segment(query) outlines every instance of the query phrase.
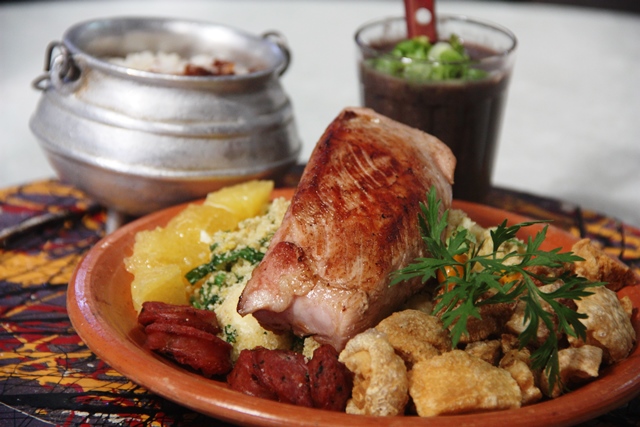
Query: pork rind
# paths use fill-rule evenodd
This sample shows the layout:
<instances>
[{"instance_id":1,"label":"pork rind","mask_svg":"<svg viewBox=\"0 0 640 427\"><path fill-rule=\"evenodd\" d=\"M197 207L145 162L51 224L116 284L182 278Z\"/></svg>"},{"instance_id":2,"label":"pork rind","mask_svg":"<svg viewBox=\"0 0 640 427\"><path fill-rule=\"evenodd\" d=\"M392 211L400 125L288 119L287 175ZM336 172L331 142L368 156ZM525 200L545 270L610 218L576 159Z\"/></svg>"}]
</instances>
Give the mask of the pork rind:
<instances>
[{"instance_id":1,"label":"pork rind","mask_svg":"<svg viewBox=\"0 0 640 427\"><path fill-rule=\"evenodd\" d=\"M519 301L516 306L515 310L513 314L506 324L507 331L516 335L518 335L524 331L528 325L528 321L525 322L525 311L526 303L522 301ZM544 322L539 322L538 329L536 334L537 340L537 344L540 345L546 341L551 333ZM539 287L539 290L546 293L550 293L560 288L564 283L560 280L553 283ZM540 302L543 309L549 313L554 314L553 309L546 302L541 300ZM553 320L555 324L555 315Z\"/></svg>"},{"instance_id":2,"label":"pork rind","mask_svg":"<svg viewBox=\"0 0 640 427\"><path fill-rule=\"evenodd\" d=\"M576 274L584 277L593 282L607 282L607 287L612 290L616 291L624 287L636 284L638 279L633 271L626 265L620 261L608 255L601 249L588 239L582 239L574 244L571 251L585 260L575 263Z\"/></svg>"},{"instance_id":3,"label":"pork rind","mask_svg":"<svg viewBox=\"0 0 640 427\"><path fill-rule=\"evenodd\" d=\"M465 413L516 408L521 406L522 396L520 388L512 376L505 370L495 367L480 359L476 358L461 350L455 350L416 363L409 374L409 391L419 415L424 417L449 414L460 414Z\"/></svg>"},{"instance_id":4,"label":"pork rind","mask_svg":"<svg viewBox=\"0 0 640 427\"><path fill-rule=\"evenodd\" d=\"M401 306L400 310L409 309L418 310L429 314L433 312L433 292L429 287L425 287L419 292L412 296Z\"/></svg>"},{"instance_id":5,"label":"pork rind","mask_svg":"<svg viewBox=\"0 0 640 427\"><path fill-rule=\"evenodd\" d=\"M372 328L360 334L349 340L344 350L340 353L339 361L345 364L350 371L354 373L352 396L347 404L346 413L353 414L383 416L393 416L403 414L408 400L408 378L404 361L395 353L394 349L388 341L385 334Z\"/></svg>"},{"instance_id":6,"label":"pork rind","mask_svg":"<svg viewBox=\"0 0 640 427\"><path fill-rule=\"evenodd\" d=\"M445 233L447 239L454 235L461 229L466 229L468 232L468 237L474 241L479 245L479 250L478 255L488 255L492 253L494 249L491 234L497 227L484 228L469 218L465 211L457 209L451 209L449 212L447 227ZM509 253L518 252L522 253L522 246L517 240L508 240L501 245L497 250L497 254L501 257ZM512 257L503 262L508 265L512 265L520 262L520 257ZM478 264L474 269L479 271L483 268Z\"/></svg>"},{"instance_id":7,"label":"pork rind","mask_svg":"<svg viewBox=\"0 0 640 427\"><path fill-rule=\"evenodd\" d=\"M505 354L511 350L516 350L520 348L519 343L518 337L515 335L507 333L503 333L500 338L501 346L502 353Z\"/></svg>"},{"instance_id":8,"label":"pork rind","mask_svg":"<svg viewBox=\"0 0 640 427\"><path fill-rule=\"evenodd\" d=\"M479 341L471 343L466 346L464 350L468 353L473 356L481 359L495 366L497 365L499 361L502 354L501 349L501 341L497 340L489 340L487 341Z\"/></svg>"},{"instance_id":9,"label":"pork rind","mask_svg":"<svg viewBox=\"0 0 640 427\"><path fill-rule=\"evenodd\" d=\"M586 327L586 342L574 337L569 337L570 344L575 347L587 344L599 347L603 350L603 361L608 364L614 363L625 359L631 351L636 339L636 334L628 315L615 292L605 287L592 287L587 289L593 294L576 301L578 312L586 314L588 318L580 320Z\"/></svg>"},{"instance_id":10,"label":"pork rind","mask_svg":"<svg viewBox=\"0 0 640 427\"><path fill-rule=\"evenodd\" d=\"M473 342L485 340L491 337L500 335L504 328L505 324L512 316L516 307L516 303L501 303L497 304L482 305L478 309L481 318L469 317L467 323L467 333L462 335L460 339L460 343L465 344Z\"/></svg>"},{"instance_id":11,"label":"pork rind","mask_svg":"<svg viewBox=\"0 0 640 427\"><path fill-rule=\"evenodd\" d=\"M530 352L525 349L521 350L509 350L500 361L499 367L509 372L515 380L520 388L522 395L522 406L533 404L541 400L543 396L541 391L536 384L536 376L530 368Z\"/></svg>"},{"instance_id":12,"label":"pork rind","mask_svg":"<svg viewBox=\"0 0 640 427\"><path fill-rule=\"evenodd\" d=\"M549 392L549 387L548 378L543 374L540 379L540 385L544 392L554 398L558 397L563 394L566 387L570 387L574 385L579 385L591 379L596 378L599 374L599 368L602 361L603 352L601 348L589 345L585 345L581 347L571 347L558 351L560 377L561 383L555 383L553 391Z\"/></svg>"},{"instance_id":13,"label":"pork rind","mask_svg":"<svg viewBox=\"0 0 640 427\"><path fill-rule=\"evenodd\" d=\"M417 310L405 310L394 313L379 323L375 329L386 334L387 339L397 353L407 364L409 368L419 361L435 356L450 350L452 346L450 334L444 327L440 319L436 317Z\"/></svg>"},{"instance_id":14,"label":"pork rind","mask_svg":"<svg viewBox=\"0 0 640 427\"><path fill-rule=\"evenodd\" d=\"M631 317L633 313L633 303L629 297L627 296L623 296L625 297L619 298L619 300L621 305L625 313L631 318Z\"/></svg>"}]
</instances>

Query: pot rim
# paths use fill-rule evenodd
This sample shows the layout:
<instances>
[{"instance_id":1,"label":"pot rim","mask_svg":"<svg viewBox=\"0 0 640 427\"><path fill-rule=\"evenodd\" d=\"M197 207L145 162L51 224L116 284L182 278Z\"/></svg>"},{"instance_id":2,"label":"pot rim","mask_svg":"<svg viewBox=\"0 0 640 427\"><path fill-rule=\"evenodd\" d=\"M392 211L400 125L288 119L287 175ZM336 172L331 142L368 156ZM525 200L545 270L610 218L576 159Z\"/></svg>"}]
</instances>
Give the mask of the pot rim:
<instances>
[{"instance_id":1,"label":"pot rim","mask_svg":"<svg viewBox=\"0 0 640 427\"><path fill-rule=\"evenodd\" d=\"M100 70L104 72L130 78L142 79L153 82L177 83L236 82L267 77L275 73L281 76L288 67L290 59L290 53L281 35L276 32L267 32L261 37L239 29L225 25L201 20L162 17L116 16L117 17L99 18L78 22L67 29L63 35L62 43L73 57L83 66ZM222 35L231 40L243 40L250 44L260 46L263 56L253 56L268 63L265 67L245 74L200 76L168 74L140 70L113 63L87 50L87 45L98 38L103 38L114 30L113 37L122 38L135 32L145 33L172 34L197 40L199 35ZM145 50L153 50L143 48L125 53L141 52ZM255 52L244 51L251 57ZM205 42L207 38L201 37L201 41Z\"/></svg>"}]
</instances>

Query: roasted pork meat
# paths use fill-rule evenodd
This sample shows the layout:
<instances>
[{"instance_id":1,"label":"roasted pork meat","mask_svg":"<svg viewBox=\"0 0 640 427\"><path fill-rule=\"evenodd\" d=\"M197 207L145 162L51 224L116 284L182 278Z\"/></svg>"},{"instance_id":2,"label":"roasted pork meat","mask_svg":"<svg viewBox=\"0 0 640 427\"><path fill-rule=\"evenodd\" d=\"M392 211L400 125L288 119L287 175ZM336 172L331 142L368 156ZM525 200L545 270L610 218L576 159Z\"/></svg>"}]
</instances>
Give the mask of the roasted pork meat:
<instances>
[{"instance_id":1,"label":"roasted pork meat","mask_svg":"<svg viewBox=\"0 0 640 427\"><path fill-rule=\"evenodd\" d=\"M425 200L427 191L434 185L444 209L450 207L455 159L449 148L435 137L404 125L364 108L347 108L331 123L315 147L281 226L272 239L269 249L247 284L238 304L238 312L242 315L253 314L263 327L275 331L291 331L300 336L314 336L317 341L342 349L348 339L374 325L392 312L410 296L422 288L420 280L389 286L390 274L422 255L424 250L418 227L419 202Z\"/></svg>"}]
</instances>

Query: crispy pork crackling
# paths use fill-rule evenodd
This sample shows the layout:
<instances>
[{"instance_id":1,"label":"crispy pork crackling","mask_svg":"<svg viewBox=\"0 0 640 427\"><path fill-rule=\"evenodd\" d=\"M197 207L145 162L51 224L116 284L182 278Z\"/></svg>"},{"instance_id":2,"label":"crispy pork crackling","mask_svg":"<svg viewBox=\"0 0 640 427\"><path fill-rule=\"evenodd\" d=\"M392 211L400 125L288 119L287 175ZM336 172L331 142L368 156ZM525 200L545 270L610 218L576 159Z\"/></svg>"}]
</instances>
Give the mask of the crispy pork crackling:
<instances>
[{"instance_id":1,"label":"crispy pork crackling","mask_svg":"<svg viewBox=\"0 0 640 427\"><path fill-rule=\"evenodd\" d=\"M425 200L427 191L434 185L444 208L450 208L455 159L449 148L435 137L404 125L364 108L346 108L328 127L314 149L282 224L274 236L263 260L254 271L239 301L238 312L242 315L253 314L263 327L275 331L291 331L300 336L313 335L318 342L332 344L339 352L351 337L373 326L390 314L410 296L421 289L420 279L389 287L389 274L425 254L418 227L419 202Z\"/></svg>"}]
</instances>

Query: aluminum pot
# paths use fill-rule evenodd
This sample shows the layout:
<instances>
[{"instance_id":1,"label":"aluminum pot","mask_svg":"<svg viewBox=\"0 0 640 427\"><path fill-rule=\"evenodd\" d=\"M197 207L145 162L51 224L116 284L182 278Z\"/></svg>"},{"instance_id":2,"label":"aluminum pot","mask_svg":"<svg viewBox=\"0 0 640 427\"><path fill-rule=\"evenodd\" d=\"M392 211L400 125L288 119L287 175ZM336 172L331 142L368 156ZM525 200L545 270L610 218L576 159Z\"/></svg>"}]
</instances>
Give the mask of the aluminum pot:
<instances>
[{"instance_id":1,"label":"aluminum pot","mask_svg":"<svg viewBox=\"0 0 640 427\"><path fill-rule=\"evenodd\" d=\"M301 148L291 104L279 81L289 64L290 55L282 36L272 32L257 36L218 24L173 19L122 17L83 22L68 28L60 42L53 42L47 47L45 73L34 81L34 86L43 92L30 124L31 129L61 179L74 185L108 208L124 215L139 216L167 206L201 197L224 186L256 178L275 179L296 162ZM205 54L246 66L252 71L245 74L208 76L171 75L138 70L115 64L107 58L147 51L176 53L184 58Z\"/></svg>"}]
</instances>

